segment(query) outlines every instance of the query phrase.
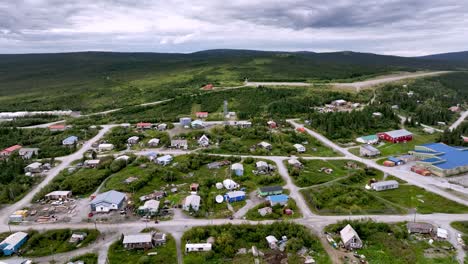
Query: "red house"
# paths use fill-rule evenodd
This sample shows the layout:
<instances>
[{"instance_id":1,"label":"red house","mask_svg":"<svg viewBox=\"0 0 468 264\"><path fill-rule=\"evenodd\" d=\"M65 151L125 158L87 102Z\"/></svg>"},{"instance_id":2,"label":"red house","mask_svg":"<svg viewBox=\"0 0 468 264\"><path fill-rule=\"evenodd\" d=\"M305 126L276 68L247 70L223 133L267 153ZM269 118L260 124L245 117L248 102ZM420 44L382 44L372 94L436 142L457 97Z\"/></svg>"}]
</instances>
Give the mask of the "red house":
<instances>
[{"instance_id":1,"label":"red house","mask_svg":"<svg viewBox=\"0 0 468 264\"><path fill-rule=\"evenodd\" d=\"M199 118L207 118L208 116L208 112L196 112L196 117Z\"/></svg>"},{"instance_id":2,"label":"red house","mask_svg":"<svg viewBox=\"0 0 468 264\"><path fill-rule=\"evenodd\" d=\"M152 123L148 123L140 122L141 123L137 123L136 127L139 129L151 129L152 127Z\"/></svg>"},{"instance_id":3,"label":"red house","mask_svg":"<svg viewBox=\"0 0 468 264\"><path fill-rule=\"evenodd\" d=\"M214 87L213 84L207 84L201 89L206 90L213 90Z\"/></svg>"},{"instance_id":4,"label":"red house","mask_svg":"<svg viewBox=\"0 0 468 264\"><path fill-rule=\"evenodd\" d=\"M64 125L52 125L48 127L49 130L53 132L58 131L64 131L66 130L66 126Z\"/></svg>"},{"instance_id":5,"label":"red house","mask_svg":"<svg viewBox=\"0 0 468 264\"><path fill-rule=\"evenodd\" d=\"M396 130L392 131L379 133L377 134L379 138L379 139L394 143L407 142L412 140L414 135L410 132L404 129L399 129L401 130Z\"/></svg>"},{"instance_id":6,"label":"red house","mask_svg":"<svg viewBox=\"0 0 468 264\"><path fill-rule=\"evenodd\" d=\"M0 156L5 157L9 156L16 151L18 151L23 147L20 145L15 145L10 147L9 147L1 151L0 152Z\"/></svg>"}]
</instances>

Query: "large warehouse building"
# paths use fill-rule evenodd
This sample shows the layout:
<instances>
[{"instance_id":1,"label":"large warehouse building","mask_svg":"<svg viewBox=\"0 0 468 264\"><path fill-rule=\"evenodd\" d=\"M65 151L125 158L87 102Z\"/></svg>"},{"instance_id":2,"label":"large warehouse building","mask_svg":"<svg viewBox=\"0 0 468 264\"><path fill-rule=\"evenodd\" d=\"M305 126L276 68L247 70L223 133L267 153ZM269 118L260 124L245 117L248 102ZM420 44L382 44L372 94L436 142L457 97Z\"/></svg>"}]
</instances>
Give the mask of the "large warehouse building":
<instances>
[{"instance_id":1,"label":"large warehouse building","mask_svg":"<svg viewBox=\"0 0 468 264\"><path fill-rule=\"evenodd\" d=\"M441 143L431 143L418 146L415 146L415 150L411 152L414 156L420 160L416 162L417 166L423 167L429 170L434 174L438 176L444 177L458 174L468 172L468 148L460 147L454 147Z\"/></svg>"}]
</instances>

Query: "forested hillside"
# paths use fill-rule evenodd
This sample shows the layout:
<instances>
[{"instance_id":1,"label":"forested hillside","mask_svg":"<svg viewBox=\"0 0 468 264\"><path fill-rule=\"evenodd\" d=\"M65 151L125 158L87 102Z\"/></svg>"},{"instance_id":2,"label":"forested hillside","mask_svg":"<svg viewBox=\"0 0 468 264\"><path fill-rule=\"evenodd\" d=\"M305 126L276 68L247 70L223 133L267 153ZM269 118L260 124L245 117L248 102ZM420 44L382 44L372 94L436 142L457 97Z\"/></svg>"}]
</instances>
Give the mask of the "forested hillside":
<instances>
[{"instance_id":1,"label":"forested hillside","mask_svg":"<svg viewBox=\"0 0 468 264\"><path fill-rule=\"evenodd\" d=\"M460 68L460 64L431 60L348 52L324 53L298 52L270 52L239 50L214 50L185 54L84 52L80 53L5 55L0 55L0 111L68 109L92 112L174 97L195 92L205 83L213 83L218 86L232 86L242 84L245 78L257 81L343 81L358 80L380 74L396 71L435 70Z\"/></svg>"}]
</instances>

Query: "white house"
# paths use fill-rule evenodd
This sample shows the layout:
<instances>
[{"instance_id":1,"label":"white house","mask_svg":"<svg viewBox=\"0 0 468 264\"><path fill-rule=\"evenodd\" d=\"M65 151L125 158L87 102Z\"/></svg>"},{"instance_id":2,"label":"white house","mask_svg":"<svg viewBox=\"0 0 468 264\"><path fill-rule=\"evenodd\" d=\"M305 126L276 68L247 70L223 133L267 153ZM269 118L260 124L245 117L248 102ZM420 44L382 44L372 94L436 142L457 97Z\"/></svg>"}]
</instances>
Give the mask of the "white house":
<instances>
[{"instance_id":1,"label":"white house","mask_svg":"<svg viewBox=\"0 0 468 264\"><path fill-rule=\"evenodd\" d=\"M118 157L114 160L122 160L127 161L131 158L127 155L123 155Z\"/></svg>"},{"instance_id":2,"label":"white house","mask_svg":"<svg viewBox=\"0 0 468 264\"><path fill-rule=\"evenodd\" d=\"M272 235L270 235L265 238L266 239L268 244L271 249L276 249L277 247L277 245L278 241L276 237Z\"/></svg>"},{"instance_id":3,"label":"white house","mask_svg":"<svg viewBox=\"0 0 468 264\"><path fill-rule=\"evenodd\" d=\"M199 146L204 147L208 147L210 145L210 141L208 137L206 135L202 135L198 141Z\"/></svg>"},{"instance_id":4,"label":"white house","mask_svg":"<svg viewBox=\"0 0 468 264\"><path fill-rule=\"evenodd\" d=\"M155 147L159 145L160 141L161 140L157 138L153 138L148 141L148 145L151 147Z\"/></svg>"},{"instance_id":5,"label":"white house","mask_svg":"<svg viewBox=\"0 0 468 264\"><path fill-rule=\"evenodd\" d=\"M191 194L184 199L183 206L183 210L188 211L189 211L191 207L194 211L198 211L200 206L201 198L201 197L195 194Z\"/></svg>"},{"instance_id":6,"label":"white house","mask_svg":"<svg viewBox=\"0 0 468 264\"><path fill-rule=\"evenodd\" d=\"M127 143L131 145L137 144L139 141L139 137L137 136L133 136L129 138L128 137Z\"/></svg>"},{"instance_id":7,"label":"white house","mask_svg":"<svg viewBox=\"0 0 468 264\"><path fill-rule=\"evenodd\" d=\"M42 163L38 162L34 162L25 167L24 170L27 173L40 173L44 170L43 169Z\"/></svg>"},{"instance_id":8,"label":"white house","mask_svg":"<svg viewBox=\"0 0 468 264\"><path fill-rule=\"evenodd\" d=\"M304 146L300 144L294 144L293 146L295 147L297 152L300 153L304 153L306 150L305 146Z\"/></svg>"},{"instance_id":9,"label":"white house","mask_svg":"<svg viewBox=\"0 0 468 264\"><path fill-rule=\"evenodd\" d=\"M267 150L271 150L272 149L272 145L269 143L262 141L264 142L260 142L258 145L259 147Z\"/></svg>"},{"instance_id":10,"label":"white house","mask_svg":"<svg viewBox=\"0 0 468 264\"><path fill-rule=\"evenodd\" d=\"M351 250L356 249L362 248L362 242L357 233L348 223L340 232L341 239L344 245L344 247Z\"/></svg>"},{"instance_id":11,"label":"white house","mask_svg":"<svg viewBox=\"0 0 468 264\"><path fill-rule=\"evenodd\" d=\"M109 143L102 143L104 144L99 144L98 146L98 150L99 152L110 151L114 149L114 145Z\"/></svg>"},{"instance_id":12,"label":"white house","mask_svg":"<svg viewBox=\"0 0 468 264\"><path fill-rule=\"evenodd\" d=\"M96 212L108 212L112 210L117 210L122 208L126 199L126 195L123 193L112 190L98 195L90 202L91 211Z\"/></svg>"},{"instance_id":13,"label":"white house","mask_svg":"<svg viewBox=\"0 0 468 264\"><path fill-rule=\"evenodd\" d=\"M196 252L211 251L212 249L212 244L210 243L199 243L195 244L189 243L185 245L185 251L188 252Z\"/></svg>"},{"instance_id":14,"label":"white house","mask_svg":"<svg viewBox=\"0 0 468 264\"><path fill-rule=\"evenodd\" d=\"M157 164L165 166L171 163L173 159L174 158L170 155L166 155L156 158L156 162Z\"/></svg>"},{"instance_id":15,"label":"white house","mask_svg":"<svg viewBox=\"0 0 468 264\"><path fill-rule=\"evenodd\" d=\"M172 148L183 149L188 149L188 142L189 141L180 139L178 140L171 140L171 146Z\"/></svg>"},{"instance_id":16,"label":"white house","mask_svg":"<svg viewBox=\"0 0 468 264\"><path fill-rule=\"evenodd\" d=\"M397 181L393 180L388 180L390 181L386 181L376 182L371 184L371 188L376 191L382 191L392 189L396 189L399 187L399 183Z\"/></svg>"},{"instance_id":17,"label":"white house","mask_svg":"<svg viewBox=\"0 0 468 264\"><path fill-rule=\"evenodd\" d=\"M231 179L227 179L223 181L223 185L226 189L230 190L234 189L238 187L238 184L232 180Z\"/></svg>"}]
</instances>

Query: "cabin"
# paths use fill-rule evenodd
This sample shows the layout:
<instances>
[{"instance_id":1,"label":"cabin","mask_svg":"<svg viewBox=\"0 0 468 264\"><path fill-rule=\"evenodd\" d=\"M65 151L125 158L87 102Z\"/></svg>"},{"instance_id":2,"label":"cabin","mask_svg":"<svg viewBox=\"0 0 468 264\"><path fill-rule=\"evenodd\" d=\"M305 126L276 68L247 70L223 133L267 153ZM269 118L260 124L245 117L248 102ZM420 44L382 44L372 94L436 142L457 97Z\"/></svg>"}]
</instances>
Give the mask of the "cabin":
<instances>
[{"instance_id":1,"label":"cabin","mask_svg":"<svg viewBox=\"0 0 468 264\"><path fill-rule=\"evenodd\" d=\"M349 250L360 249L363 245L362 241L357 233L352 227L352 226L348 224L340 232L341 239L345 248Z\"/></svg>"},{"instance_id":2,"label":"cabin","mask_svg":"<svg viewBox=\"0 0 468 264\"><path fill-rule=\"evenodd\" d=\"M114 145L109 143L103 143L98 145L98 151L101 152L110 151L114 149Z\"/></svg>"},{"instance_id":3,"label":"cabin","mask_svg":"<svg viewBox=\"0 0 468 264\"><path fill-rule=\"evenodd\" d=\"M195 194L191 194L184 199L183 204L183 210L188 211L190 210L190 208L195 211L198 211L200 206L201 198L200 196Z\"/></svg>"},{"instance_id":4,"label":"cabin","mask_svg":"<svg viewBox=\"0 0 468 264\"><path fill-rule=\"evenodd\" d=\"M305 146L304 146L300 144L295 144L293 145L295 149L296 147L296 151L299 153L303 153L307 151L306 150Z\"/></svg>"},{"instance_id":5,"label":"cabin","mask_svg":"<svg viewBox=\"0 0 468 264\"><path fill-rule=\"evenodd\" d=\"M373 157L378 156L382 153L378 149L370 145L366 144L367 145L362 145L359 150L360 156L365 157Z\"/></svg>"},{"instance_id":6,"label":"cabin","mask_svg":"<svg viewBox=\"0 0 468 264\"><path fill-rule=\"evenodd\" d=\"M420 223L414 222L410 222L406 224L407 229L410 234L414 233L423 234L428 234L432 235L436 232L436 228L434 225L427 223Z\"/></svg>"},{"instance_id":7,"label":"cabin","mask_svg":"<svg viewBox=\"0 0 468 264\"><path fill-rule=\"evenodd\" d=\"M200 147L208 147L210 145L210 141L208 137L206 135L202 135L198 140L198 143Z\"/></svg>"},{"instance_id":8,"label":"cabin","mask_svg":"<svg viewBox=\"0 0 468 264\"><path fill-rule=\"evenodd\" d=\"M396 130L385 132L379 133L377 134L379 138L379 139L384 140L388 142L395 143L399 143L403 142L404 143L412 140L414 135L410 132L404 129L399 129L401 130Z\"/></svg>"},{"instance_id":9,"label":"cabin","mask_svg":"<svg viewBox=\"0 0 468 264\"><path fill-rule=\"evenodd\" d=\"M137 136L133 136L127 139L127 143L130 145L134 145L138 143L139 141L139 137Z\"/></svg>"},{"instance_id":10,"label":"cabin","mask_svg":"<svg viewBox=\"0 0 468 264\"><path fill-rule=\"evenodd\" d=\"M39 152L39 148L21 148L18 153L19 153L20 157L21 157L25 160L29 160L30 159L34 156L37 156Z\"/></svg>"},{"instance_id":11,"label":"cabin","mask_svg":"<svg viewBox=\"0 0 468 264\"><path fill-rule=\"evenodd\" d=\"M371 184L371 188L376 191L382 191L386 190L395 189L399 188L399 184L397 181L393 180L388 180L390 181L386 181L376 182Z\"/></svg>"},{"instance_id":12,"label":"cabin","mask_svg":"<svg viewBox=\"0 0 468 264\"><path fill-rule=\"evenodd\" d=\"M1 242L0 243L0 250L4 251L3 252L3 255L8 256L10 256L15 253L18 252L19 248L25 243L28 237L28 234L24 232L17 232L10 235Z\"/></svg>"},{"instance_id":13,"label":"cabin","mask_svg":"<svg viewBox=\"0 0 468 264\"><path fill-rule=\"evenodd\" d=\"M245 200L246 194L244 191L230 191L232 192L228 192L224 197L226 201L230 203L234 202L241 201Z\"/></svg>"},{"instance_id":14,"label":"cabin","mask_svg":"<svg viewBox=\"0 0 468 264\"><path fill-rule=\"evenodd\" d=\"M157 164L165 166L170 164L172 162L173 158L171 155L166 155L156 158L156 162Z\"/></svg>"},{"instance_id":15,"label":"cabin","mask_svg":"<svg viewBox=\"0 0 468 264\"><path fill-rule=\"evenodd\" d=\"M90 202L91 211L96 212L102 212L106 213L111 211L114 210L118 210L122 208L126 199L126 195L123 193L112 190L98 195Z\"/></svg>"},{"instance_id":16,"label":"cabin","mask_svg":"<svg viewBox=\"0 0 468 264\"><path fill-rule=\"evenodd\" d=\"M178 139L174 140L171 140L171 148L181 149L185 150L188 149L188 141L183 139Z\"/></svg>"},{"instance_id":17,"label":"cabin","mask_svg":"<svg viewBox=\"0 0 468 264\"><path fill-rule=\"evenodd\" d=\"M100 162L100 160L98 159L94 160L85 160L83 164L84 167L87 168L97 168L99 166Z\"/></svg>"},{"instance_id":18,"label":"cabin","mask_svg":"<svg viewBox=\"0 0 468 264\"><path fill-rule=\"evenodd\" d=\"M288 164L293 167L300 169L303 168L303 164L298 160L295 158L290 158L292 159L288 159Z\"/></svg>"},{"instance_id":19,"label":"cabin","mask_svg":"<svg viewBox=\"0 0 468 264\"><path fill-rule=\"evenodd\" d=\"M36 173L41 173L43 170L43 164L39 162L34 162L25 167L24 170L27 173L35 174Z\"/></svg>"},{"instance_id":20,"label":"cabin","mask_svg":"<svg viewBox=\"0 0 468 264\"><path fill-rule=\"evenodd\" d=\"M148 141L148 146L153 147L155 147L159 145L160 141L161 140L157 138L153 138Z\"/></svg>"},{"instance_id":21,"label":"cabin","mask_svg":"<svg viewBox=\"0 0 468 264\"><path fill-rule=\"evenodd\" d=\"M282 194L283 190L282 186L268 186L266 187L261 187L258 189L258 193L259 195L264 197L267 196L277 195Z\"/></svg>"},{"instance_id":22,"label":"cabin","mask_svg":"<svg viewBox=\"0 0 468 264\"><path fill-rule=\"evenodd\" d=\"M272 149L272 145L269 143L265 142L261 142L256 145L259 147L267 150L271 150Z\"/></svg>"},{"instance_id":23,"label":"cabin","mask_svg":"<svg viewBox=\"0 0 468 264\"><path fill-rule=\"evenodd\" d=\"M243 176L244 172L244 168L242 164L240 163L235 163L231 165L231 171L237 176Z\"/></svg>"}]
</instances>

